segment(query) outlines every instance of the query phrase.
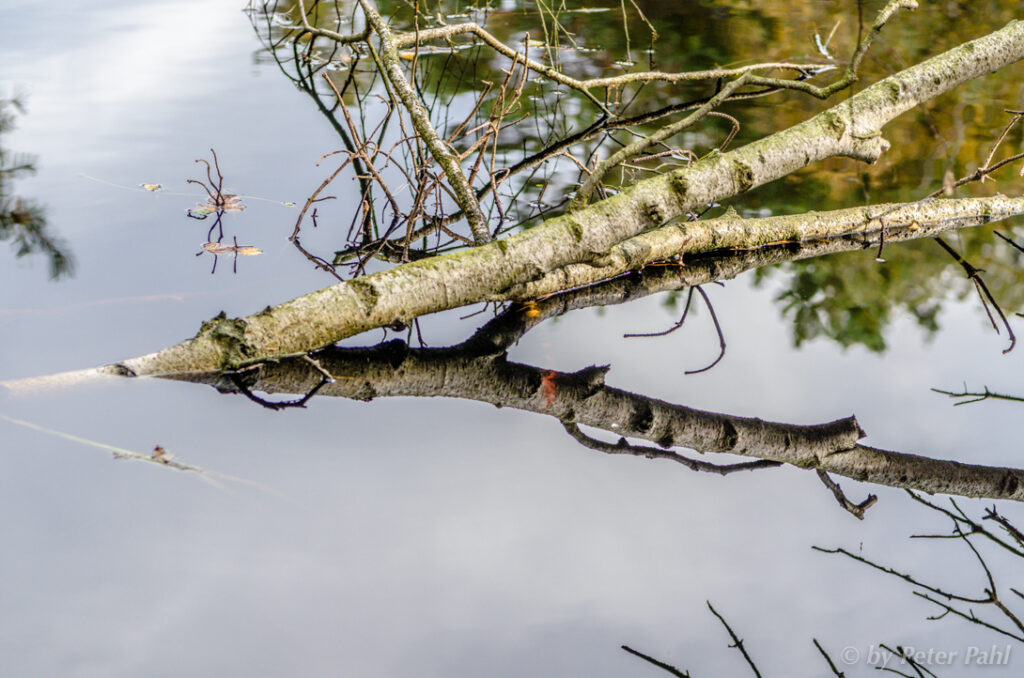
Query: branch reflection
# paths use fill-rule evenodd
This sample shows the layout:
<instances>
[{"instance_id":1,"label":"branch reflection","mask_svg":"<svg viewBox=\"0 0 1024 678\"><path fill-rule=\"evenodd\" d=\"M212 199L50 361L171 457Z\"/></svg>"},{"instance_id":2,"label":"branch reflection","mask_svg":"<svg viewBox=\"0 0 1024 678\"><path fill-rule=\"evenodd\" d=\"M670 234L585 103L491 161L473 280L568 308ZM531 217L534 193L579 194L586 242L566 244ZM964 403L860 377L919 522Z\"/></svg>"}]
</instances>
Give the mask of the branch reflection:
<instances>
[{"instance_id":1,"label":"branch reflection","mask_svg":"<svg viewBox=\"0 0 1024 678\"><path fill-rule=\"evenodd\" d=\"M309 355L255 364L235 372L212 372L169 375L165 378L209 384L224 393L242 393L272 408L281 409L285 404L262 400L253 393L308 395L287 405L302 406L313 394L367 401L383 397L444 397L466 399L541 414L557 419L574 439L591 449L654 458L669 458L695 469L722 473L731 468L697 462L672 451L677 448L742 456L763 462L738 468L761 468L786 464L815 471L844 508L857 515L873 503L871 497L859 504L846 499L827 473L874 484L962 496L1024 501L1024 469L973 465L865 446L858 441L865 435L853 416L815 425L800 425L705 411L614 388L605 382L609 366L594 366L570 373L508 361L506 350L539 323L574 309L627 302L657 292L700 283L708 276L729 277L769 256L793 256L793 252L758 251L688 263L686 267L656 267L600 285L510 307L459 345L443 348L412 348L400 339L362 348L331 347ZM619 436L618 441L604 442L580 431L580 425ZM653 442L657 447L630 444L626 438Z\"/></svg>"}]
</instances>

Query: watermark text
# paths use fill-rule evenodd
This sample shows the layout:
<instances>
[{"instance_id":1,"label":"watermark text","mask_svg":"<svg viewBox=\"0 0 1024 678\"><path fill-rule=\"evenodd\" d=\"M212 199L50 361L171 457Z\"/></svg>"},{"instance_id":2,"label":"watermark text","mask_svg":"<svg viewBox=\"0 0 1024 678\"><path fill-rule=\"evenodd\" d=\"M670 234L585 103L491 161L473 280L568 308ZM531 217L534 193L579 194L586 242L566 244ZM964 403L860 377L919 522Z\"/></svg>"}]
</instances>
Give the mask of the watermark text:
<instances>
[{"instance_id":1,"label":"watermark text","mask_svg":"<svg viewBox=\"0 0 1024 678\"><path fill-rule=\"evenodd\" d=\"M921 648L901 646L902 654L882 646L872 645L864 649L848 646L840 651L839 658L844 664L852 665L864 662L881 669L908 666L912 663L923 666L1008 666L1012 658L1012 645L970 646L957 649Z\"/></svg>"}]
</instances>

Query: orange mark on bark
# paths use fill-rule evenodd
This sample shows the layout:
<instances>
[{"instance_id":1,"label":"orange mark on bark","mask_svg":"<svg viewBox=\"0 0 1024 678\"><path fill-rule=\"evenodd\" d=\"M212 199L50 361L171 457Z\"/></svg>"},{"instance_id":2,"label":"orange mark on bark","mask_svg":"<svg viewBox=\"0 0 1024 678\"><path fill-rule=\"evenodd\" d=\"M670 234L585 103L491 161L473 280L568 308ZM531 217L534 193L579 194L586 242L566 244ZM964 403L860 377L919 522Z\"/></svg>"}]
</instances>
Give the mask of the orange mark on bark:
<instances>
[{"instance_id":1,"label":"orange mark on bark","mask_svg":"<svg viewBox=\"0 0 1024 678\"><path fill-rule=\"evenodd\" d=\"M536 302L531 300L529 301L523 302L523 309L526 317L531 318L535 318L541 315L541 313Z\"/></svg>"},{"instance_id":2,"label":"orange mark on bark","mask_svg":"<svg viewBox=\"0 0 1024 678\"><path fill-rule=\"evenodd\" d=\"M557 373L553 371L545 371L542 376L541 385L541 394L544 404L547 409L553 408L557 394L557 385L555 381Z\"/></svg>"}]
</instances>

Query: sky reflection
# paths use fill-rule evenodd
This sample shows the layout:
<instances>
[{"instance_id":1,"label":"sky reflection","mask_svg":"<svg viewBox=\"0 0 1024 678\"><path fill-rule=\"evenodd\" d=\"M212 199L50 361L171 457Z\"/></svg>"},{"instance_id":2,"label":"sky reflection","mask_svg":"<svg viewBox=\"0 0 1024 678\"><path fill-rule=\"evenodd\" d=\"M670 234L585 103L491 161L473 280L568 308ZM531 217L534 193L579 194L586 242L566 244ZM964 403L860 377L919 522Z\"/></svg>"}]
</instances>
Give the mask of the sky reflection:
<instances>
[{"instance_id":1,"label":"sky reflection","mask_svg":"<svg viewBox=\"0 0 1024 678\"><path fill-rule=\"evenodd\" d=\"M980 579L970 559L932 544L907 543L907 533L947 527L909 504L899 491L842 483L853 498L874 491L882 498L863 524L842 512L813 475L790 467L722 478L692 474L663 462L603 456L577 446L553 420L476 403L441 399L313 400L307 409L274 413L195 384L128 380L22 399L0 399L0 412L142 454L159 444L183 461L265 485L286 498L231 481L220 491L183 474L109 458L108 453L0 422L0 536L5 546L0 562L0 650L9 676L250 676L650 675L651 669L618 649L624 643L705 676L746 670L704 604L710 599L748 643L767 674L822 675L812 636L832 651L893 641L952 649L992 644L992 637L962 624L925 622L926 609L902 585L809 547L842 545L974 587ZM48 284L43 264L0 260L0 380L81 368L148 352L188 336L217 311L245 314L330 283L286 246L295 212L279 204L255 202L230 225L266 252L231 272L193 257L207 227L183 216L194 199L120 189L83 179L81 173L129 186L153 181L182 192L210 147L217 148L230 188L276 200L301 200L323 177L313 162L336 144L326 121L273 68L252 66L257 40L239 6L197 2L15 3L0 28L4 88L24 87L30 108L8 145L39 155L40 173L16 188L47 203L53 226L70 242L79 263L76 279ZM1005 424L1013 404L955 408L928 388L974 384L1011 389L1023 352L1002 356L973 299L945 307L942 332L929 342L910 320L899 320L886 332L891 350L882 356L814 340L797 352L773 302L776 281L755 289L747 276L710 291L730 345L725 360L708 374L681 376L718 350L705 313L682 332L660 340L623 340L622 332L658 330L674 321L657 298L605 310L578 312L535 329L509 357L557 371L611 363L608 384L670 401L741 415L809 424L856 413L872 445L977 463L1019 464L1017 433ZM475 326L454 313L424 322L433 345L462 340ZM48 47L41 54L33 26L47 25Z\"/></svg>"}]
</instances>

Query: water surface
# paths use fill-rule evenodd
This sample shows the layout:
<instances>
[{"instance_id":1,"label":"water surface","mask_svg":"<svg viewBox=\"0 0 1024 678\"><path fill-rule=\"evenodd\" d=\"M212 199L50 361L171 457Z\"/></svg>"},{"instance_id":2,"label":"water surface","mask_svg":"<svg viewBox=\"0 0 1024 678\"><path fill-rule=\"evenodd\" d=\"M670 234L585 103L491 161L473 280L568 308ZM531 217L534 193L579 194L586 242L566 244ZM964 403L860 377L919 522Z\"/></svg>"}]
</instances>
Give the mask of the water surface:
<instances>
[{"instance_id":1,"label":"water surface","mask_svg":"<svg viewBox=\"0 0 1024 678\"><path fill-rule=\"evenodd\" d=\"M312 400L305 409L274 412L190 383L126 380L2 401L1 413L82 438L143 453L160 444L180 460L250 482L211 487L192 474L112 458L109 452L0 420L2 535L0 639L6 674L63 676L318 675L649 675L654 669L618 649L624 643L702 676L748 670L705 605L709 599L741 635L766 673L822 675L814 637L833 653L887 642L960 651L1004 641L965 623L925 621L936 610L913 598L906 586L846 560L810 551L812 545L843 546L975 592L984 580L963 547L907 541L910 532L948 531L948 526L895 490L841 482L853 499L874 491L881 498L863 523L843 512L813 474L790 467L720 478L641 458L605 456L580 447L551 418L452 399ZM266 58L241 6L186 2L10 4L0 31L3 88L22 93L27 109L2 146L35 155L38 173L13 184L15 193L45 205L47 222L74 253L75 276L51 282L44 256L0 258L0 378L12 379L87 367L150 352L186 337L219 311L240 316L331 283L288 246L295 208L324 177L315 160L339 145L329 124ZM708 288L728 342L726 358L707 374L682 375L714 359L718 344L706 313L663 339L623 339L622 333L663 329L677 317L656 297L602 311L580 311L536 328L509 352L511 360L562 372L610 363L608 384L674 403L795 423L819 423L855 413L873 446L980 464L1019 465L1016 404L990 403L958 408L928 389L971 386L1013 391L1022 353L1008 353L954 269L927 272L941 282L935 332L896 302L877 331L886 348L819 336L794 347L794 325L777 302L798 273L788 268ZM230 189L257 198L228 227L265 253L210 272L210 259L195 257L208 227L183 215L201 196L187 183L215 147ZM834 187L861 170L830 166L801 178L823 208L861 203L860 187L842 194ZM462 341L482 321L454 313L424 321L425 339L434 346ZM828 7L810 20L770 8L730 19L775 26L831 24ZM885 47L912 61L926 51L910 19ZM813 108L757 113L751 130L765 131ZM796 192L782 182L756 195L775 212ZM1020 285L1006 252L991 256L1006 263L993 287L1010 294ZM950 43L1002 26L977 14ZM916 197L904 181L891 194L878 188L871 199ZM911 154L901 153L873 177L893 177ZM337 241L325 227L308 241L329 250ZM730 33L702 48L713 63ZM677 18L646 5L644 11L665 23ZM961 505L978 515L986 503L964 500ZM917 184L932 170L914 165ZM1011 676L1013 663L988 670Z\"/></svg>"}]
</instances>

